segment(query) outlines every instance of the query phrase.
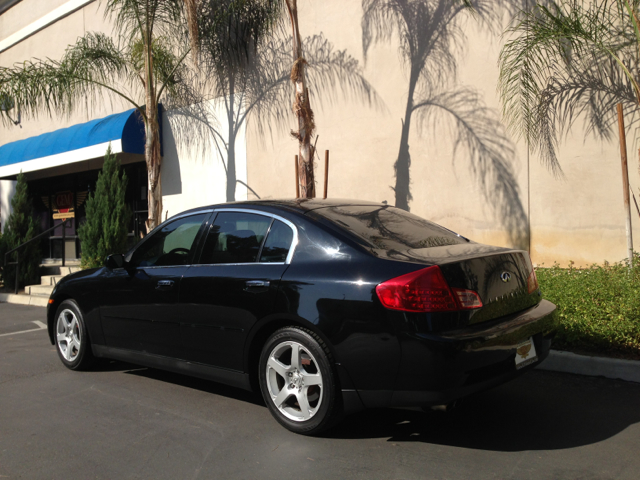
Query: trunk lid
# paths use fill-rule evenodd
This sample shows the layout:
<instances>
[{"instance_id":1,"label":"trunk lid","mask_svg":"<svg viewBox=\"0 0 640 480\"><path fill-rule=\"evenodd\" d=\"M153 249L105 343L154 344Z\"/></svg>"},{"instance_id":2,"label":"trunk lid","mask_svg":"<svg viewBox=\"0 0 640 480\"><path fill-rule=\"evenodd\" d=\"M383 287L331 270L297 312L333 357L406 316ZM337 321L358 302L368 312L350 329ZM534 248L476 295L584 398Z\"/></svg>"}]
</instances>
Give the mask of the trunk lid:
<instances>
[{"instance_id":1,"label":"trunk lid","mask_svg":"<svg viewBox=\"0 0 640 480\"><path fill-rule=\"evenodd\" d=\"M378 257L428 265L438 265L450 287L473 290L480 296L483 304L481 308L465 312L468 317L463 324L472 324L495 319L536 305L541 299L539 289L529 292L529 278L533 271L529 255L526 251L516 250L490 246L470 242L462 244L416 249L407 249L403 251L389 251L378 249L374 252Z\"/></svg>"}]
</instances>

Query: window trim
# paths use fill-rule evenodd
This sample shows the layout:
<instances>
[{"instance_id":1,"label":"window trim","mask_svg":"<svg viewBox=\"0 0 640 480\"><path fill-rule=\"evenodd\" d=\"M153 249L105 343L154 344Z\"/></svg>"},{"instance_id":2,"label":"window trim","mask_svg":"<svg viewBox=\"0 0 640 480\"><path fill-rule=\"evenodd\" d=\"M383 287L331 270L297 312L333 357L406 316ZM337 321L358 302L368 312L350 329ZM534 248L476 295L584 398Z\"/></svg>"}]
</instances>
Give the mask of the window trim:
<instances>
[{"instance_id":1,"label":"window trim","mask_svg":"<svg viewBox=\"0 0 640 480\"><path fill-rule=\"evenodd\" d=\"M289 265L295 252L299 239L297 227L289 220L270 212L240 208L217 208L212 210L217 219L217 214L225 212L232 212L254 214L271 218L272 222L262 243L259 254L255 262L235 263L201 263L190 265L193 267L215 266L256 265ZM289 251L284 262L260 262L260 254L273 224L274 219L280 221L291 228L293 235L293 237ZM203 254L200 251L200 256Z\"/></svg>"}]
</instances>

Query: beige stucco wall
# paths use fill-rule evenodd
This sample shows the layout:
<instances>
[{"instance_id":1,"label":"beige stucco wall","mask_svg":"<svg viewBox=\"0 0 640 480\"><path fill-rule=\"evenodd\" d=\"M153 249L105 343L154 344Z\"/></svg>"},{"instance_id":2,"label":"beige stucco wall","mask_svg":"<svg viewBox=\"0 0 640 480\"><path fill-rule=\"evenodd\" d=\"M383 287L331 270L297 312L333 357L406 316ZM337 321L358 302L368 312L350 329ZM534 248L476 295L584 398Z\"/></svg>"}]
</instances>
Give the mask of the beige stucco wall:
<instances>
[{"instance_id":1,"label":"beige stucco wall","mask_svg":"<svg viewBox=\"0 0 640 480\"><path fill-rule=\"evenodd\" d=\"M163 205L163 219L167 216L169 218L185 210L211 204L226 202L226 180L225 167L226 159L216 146L212 136L199 134L201 130L194 128L183 128L185 119L183 110L175 110L163 113L163 143L164 151L162 173ZM246 184L247 179L245 131L243 127L236 139L236 171L237 179ZM228 138L228 129L223 122L219 123L215 120L224 116L224 103L219 100L208 102L204 110L209 114L207 121L218 130L224 138ZM237 183L235 194L238 201L247 199L247 188L241 183Z\"/></svg>"},{"instance_id":2,"label":"beige stucco wall","mask_svg":"<svg viewBox=\"0 0 640 480\"><path fill-rule=\"evenodd\" d=\"M99 2L92 2L21 41L0 53L0 66L7 67L32 59L60 59L68 45L72 44L87 31L98 31L111 33L111 26L104 18L104 14ZM0 145L85 122L131 108L132 107L118 100L110 101L98 100L88 104L88 109L83 106L70 114L48 116L45 112L36 118L30 118L22 114L20 125L0 127ZM51 2L39 0L23 0L0 16L0 27L13 26L9 30L0 29L0 40L50 12L66 2L58 0Z\"/></svg>"},{"instance_id":3,"label":"beige stucco wall","mask_svg":"<svg viewBox=\"0 0 640 480\"><path fill-rule=\"evenodd\" d=\"M0 16L0 41L38 20L45 15L65 3L69 0L23 0L10 8Z\"/></svg>"},{"instance_id":4,"label":"beige stucco wall","mask_svg":"<svg viewBox=\"0 0 640 480\"><path fill-rule=\"evenodd\" d=\"M509 163L525 224L518 241L508 227L514 218L503 217L491 184L485 196L463 148L453 155L455 136L445 114L419 129L415 116L410 136L412 211L482 243L530 247L535 262L549 265L556 261L566 265L571 259L579 265L621 260L627 254L618 144L585 137L580 127L564 140L559 154L564 176L555 178L523 144L511 139L515 153ZM322 159L325 148L331 151L329 197L356 198L394 203L394 163L397 157L408 83L405 65L400 61L397 40L372 46L365 65L362 48L361 7L360 0L299 0L300 24L303 35L324 34L336 49L343 49L359 61L366 79L373 86L380 102L372 106L355 95L343 96L338 92L333 102L321 102L314 85L309 85L319 137L318 149ZM201 150L176 145L167 133L165 148L165 208L171 216L181 209L225 199L221 159L215 154L205 156ZM298 146L288 133L295 123L291 114L289 126L269 137L260 136L251 120L248 127L246 157L247 182L261 198L292 197L295 192L293 159ZM0 65L7 66L34 57L59 59L65 48L87 31L112 32L98 2L93 2L0 53ZM499 118L501 105L496 93L500 39L471 21L464 26L468 39L465 51L458 56L458 84L451 83L451 88L472 87ZM44 114L36 119L23 118L19 126L0 128L0 145L129 109L130 105L117 101L99 101L68 116L49 118ZM0 17L0 40L66 2L62 1L23 0ZM630 138L630 175L633 193L639 193L638 161ZM323 161L316 168L318 192L322 190ZM640 240L638 214L632 214L637 245ZM238 198L244 198L245 191L237 190ZM239 165L240 180L243 167Z\"/></svg>"},{"instance_id":5,"label":"beige stucco wall","mask_svg":"<svg viewBox=\"0 0 640 480\"><path fill-rule=\"evenodd\" d=\"M565 177L557 178L541 164L536 156L529 154L525 145L510 138L516 154L509 160L524 217L524 236L517 242L506 227L514 219L502 216L492 185L483 196L478 176L472 172L467 154L462 147L455 158L453 154L455 139L446 115L440 115L420 131L414 118L409 142L412 161L411 170L412 212L441 224L479 242L510 246L530 247L534 262L547 264L575 262L579 265L621 260L627 254L618 144L585 137L579 127L563 143L559 155ZM330 150L329 196L335 198L353 198L394 203L394 163L397 157L408 86L406 68L400 60L397 40L373 46L364 65L361 25L362 11L360 1L327 0L322 2L300 1L300 28L303 36L323 33L337 49L343 49L359 60L366 78L373 86L384 104L384 108L373 108L361 101L345 99L330 105L320 105L313 85L309 85L319 138L318 149L322 159L325 148ZM294 158L298 144L284 130L267 139L259 135L254 123L248 127L248 184L264 199L295 195ZM500 118L500 103L496 92L500 38L468 21L464 29L468 39L465 52L458 56L458 83L451 88L472 87L481 95L485 104ZM638 193L637 157L630 155L630 169L633 191ZM316 168L317 188L321 195L324 160ZM633 212L634 227L640 241L637 213ZM296 125L291 115L290 129Z\"/></svg>"}]
</instances>

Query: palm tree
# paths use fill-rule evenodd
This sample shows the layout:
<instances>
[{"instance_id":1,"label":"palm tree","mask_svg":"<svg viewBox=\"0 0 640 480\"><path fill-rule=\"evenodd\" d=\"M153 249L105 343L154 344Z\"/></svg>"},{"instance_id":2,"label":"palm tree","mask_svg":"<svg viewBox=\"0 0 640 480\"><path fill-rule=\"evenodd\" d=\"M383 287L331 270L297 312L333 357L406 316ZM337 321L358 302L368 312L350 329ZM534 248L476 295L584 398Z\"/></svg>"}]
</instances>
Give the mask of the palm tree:
<instances>
[{"instance_id":1,"label":"palm tree","mask_svg":"<svg viewBox=\"0 0 640 480\"><path fill-rule=\"evenodd\" d=\"M455 86L457 69L456 55L466 44L462 21L469 17L479 20L487 30L496 31L503 13L515 10L521 5L519 1L479 0L472 2L449 0L363 0L363 48L365 55L374 44L398 38L400 42L400 54L408 70L408 86L406 106L401 130L399 152L394 165L395 177L395 206L408 210L411 199L409 136L415 115L418 128L423 131L429 128L435 132L436 118L450 119L457 137L456 146L462 145L467 154L465 158L470 161L472 170L479 178L485 196L492 197L491 204L498 207L500 216L507 225L515 243L521 244L526 217L519 195L519 190L511 164L515 151L496 115L484 105L479 95L471 88Z\"/></svg>"},{"instance_id":2,"label":"palm tree","mask_svg":"<svg viewBox=\"0 0 640 480\"><path fill-rule=\"evenodd\" d=\"M259 44L252 55L244 58L243 65L228 57L227 61L203 65L202 69L211 84L203 88L220 99L225 115L218 119L220 124L211 121L214 117L207 103L195 105L189 108L187 114L201 121L195 135L203 138L212 135L220 157L228 159L224 165L227 183L226 201L235 201L236 184L241 182L236 177L235 143L238 136L249 119L253 120L259 134L264 135L286 127L291 110L289 102L292 92L290 79L291 59L288 39L273 38ZM337 50L322 34L303 39L302 45L309 68L306 75L319 93L318 100L332 99L341 93L346 97L360 98L365 103L377 105L379 101L373 89L364 77L356 60L344 51ZM178 130L186 126L186 122L175 122ZM189 129L194 135L193 122L189 122ZM210 47L203 43L203 51ZM179 135L187 136L186 130Z\"/></svg>"},{"instance_id":3,"label":"palm tree","mask_svg":"<svg viewBox=\"0 0 640 480\"><path fill-rule=\"evenodd\" d=\"M299 29L297 7L297 0L284 0L290 20L292 30L293 50L293 65L290 78L295 87L295 97L293 109L298 121L298 130L291 130L291 135L299 140L299 171L300 193L303 198L315 198L315 186L313 160L315 154L314 149L311 145L311 140L315 129L314 116L311 108L305 73L305 66L307 62L303 55L302 42L302 37Z\"/></svg>"},{"instance_id":4,"label":"palm tree","mask_svg":"<svg viewBox=\"0 0 640 480\"><path fill-rule=\"evenodd\" d=\"M190 64L195 65L198 57L199 36L198 32L199 20L204 13L209 14L208 21L224 22L228 11L215 8L216 1L180 0L105 0L105 15L114 21L116 39L97 33L89 33L67 48L61 60L30 60L10 68L0 67L0 98L10 99L22 115L35 116L43 112L50 115L71 112L105 95L120 98L135 107L143 119L146 134L145 155L148 177L148 216L146 227L149 232L160 223L162 214L161 157L158 116L158 105L161 99L170 102L187 104L193 101L190 82L192 74ZM246 10L252 6L247 0L228 1L230 9ZM2 120L10 120L3 111ZM187 62L189 56L195 61Z\"/></svg>"},{"instance_id":5,"label":"palm tree","mask_svg":"<svg viewBox=\"0 0 640 480\"><path fill-rule=\"evenodd\" d=\"M637 123L640 103L639 71L640 23L638 19L640 0L563 0L552 2L539 2L531 9L524 12L518 22L506 32L514 38L503 47L500 57L499 89L505 116L512 131L527 142L531 150L540 154L542 162L558 175L562 172L556 153L560 137L571 129L578 118L586 120L586 134L594 133L607 140L614 135L617 118L615 104L622 103L632 123Z\"/></svg>"}]
</instances>

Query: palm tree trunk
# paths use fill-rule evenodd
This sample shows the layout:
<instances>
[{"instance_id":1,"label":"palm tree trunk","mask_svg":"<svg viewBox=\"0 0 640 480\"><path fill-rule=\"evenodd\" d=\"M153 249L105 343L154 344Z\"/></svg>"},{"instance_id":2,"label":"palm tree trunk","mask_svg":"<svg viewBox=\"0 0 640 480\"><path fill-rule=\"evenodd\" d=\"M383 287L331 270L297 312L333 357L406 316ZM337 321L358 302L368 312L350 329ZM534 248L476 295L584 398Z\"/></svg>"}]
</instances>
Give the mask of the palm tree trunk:
<instances>
[{"instance_id":1,"label":"palm tree trunk","mask_svg":"<svg viewBox=\"0 0 640 480\"><path fill-rule=\"evenodd\" d=\"M228 135L227 158L227 172L226 195L226 201L231 202L236 200L235 195L237 179L236 176L235 145L236 135L236 127L234 119L235 97L235 84L233 74L230 74L229 91L229 96L227 113L229 134Z\"/></svg>"},{"instance_id":2,"label":"palm tree trunk","mask_svg":"<svg viewBox=\"0 0 640 480\"><path fill-rule=\"evenodd\" d=\"M315 198L315 184L313 162L314 152L310 142L315 127L312 110L310 106L308 90L306 86L305 69L306 62L302 55L301 37L299 31L296 0L285 0L292 25L293 35L293 51L294 63L291 73L291 79L295 86L295 98L293 109L298 119L298 132L292 131L292 135L299 140L299 179L301 198Z\"/></svg>"},{"instance_id":3,"label":"palm tree trunk","mask_svg":"<svg viewBox=\"0 0 640 480\"><path fill-rule=\"evenodd\" d=\"M145 152L145 158L147 167L148 181L148 217L146 225L148 233L161 223L163 206L162 201L161 174L161 155L158 118L158 107L156 102L147 98L146 109L147 118Z\"/></svg>"},{"instance_id":4,"label":"palm tree trunk","mask_svg":"<svg viewBox=\"0 0 640 480\"><path fill-rule=\"evenodd\" d=\"M411 120L414 104L413 99L418 76L411 72L408 96L407 101L405 115L402 125L401 137L398 157L394 165L396 181L394 189L395 193L395 206L404 210L409 211L409 203L413 198L410 191L410 171L411 159L409 149L409 139Z\"/></svg>"},{"instance_id":5,"label":"palm tree trunk","mask_svg":"<svg viewBox=\"0 0 640 480\"><path fill-rule=\"evenodd\" d=\"M146 224L147 234L161 223L163 206L162 201L161 176L161 155L158 118L158 107L153 76L153 58L152 54L150 29L148 29L144 39L145 45L145 83L146 105L145 111L146 117L145 130L146 128L145 156L148 178L148 218Z\"/></svg>"}]
</instances>

